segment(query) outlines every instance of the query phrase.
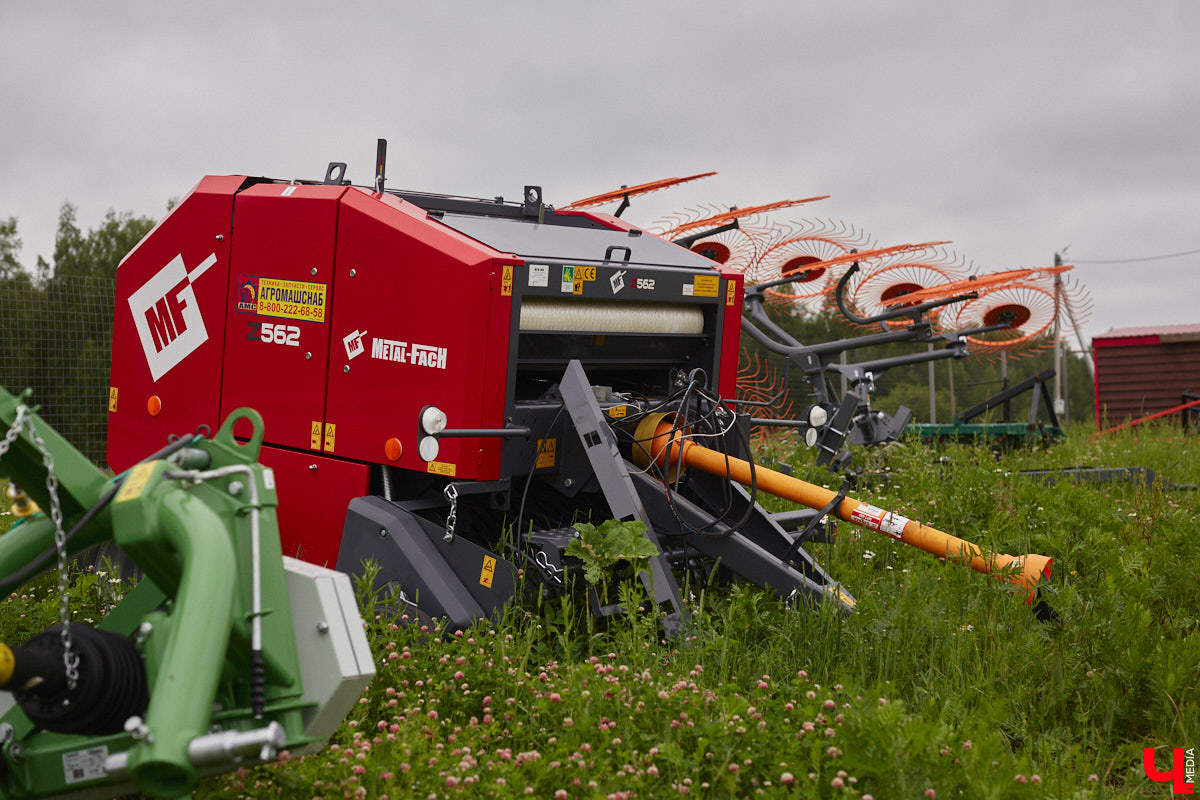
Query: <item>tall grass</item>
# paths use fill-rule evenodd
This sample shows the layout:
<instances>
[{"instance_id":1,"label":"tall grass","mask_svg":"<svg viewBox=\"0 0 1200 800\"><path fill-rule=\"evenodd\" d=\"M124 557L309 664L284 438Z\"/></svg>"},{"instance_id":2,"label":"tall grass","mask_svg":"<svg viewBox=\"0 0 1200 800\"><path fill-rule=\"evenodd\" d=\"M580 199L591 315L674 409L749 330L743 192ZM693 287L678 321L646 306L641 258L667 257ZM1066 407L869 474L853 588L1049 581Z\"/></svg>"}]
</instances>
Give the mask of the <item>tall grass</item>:
<instances>
[{"instance_id":1,"label":"tall grass","mask_svg":"<svg viewBox=\"0 0 1200 800\"><path fill-rule=\"evenodd\" d=\"M1008 585L843 523L832 544L812 545L815 557L858 598L856 613L791 606L751 587L712 584L684 589L691 620L683 640L662 639L656 620L644 612L597 623L581 599L532 597L511 607L500 625L450 635L392 618L364 597L379 673L329 747L320 754L206 781L199 796L439 797L443 796L630 797L697 796L1126 798L1169 795L1169 785L1149 782L1142 772L1142 748L1166 749L1200 745L1200 528L1197 492L1121 484L1047 486L1016 473L1025 468L1146 466L1175 483L1200 483L1199 440L1161 428L1123 432L1095 440L1078 431L1061 445L994 456L986 447L952 446L937 450L907 441L878 454L882 476L854 494L999 552L1053 556L1055 573L1044 595L1061 620L1041 623ZM800 453L783 454L802 478L833 484ZM622 605L636 607L636 588L624 585ZM23 602L9 598L2 623Z\"/></svg>"}]
</instances>

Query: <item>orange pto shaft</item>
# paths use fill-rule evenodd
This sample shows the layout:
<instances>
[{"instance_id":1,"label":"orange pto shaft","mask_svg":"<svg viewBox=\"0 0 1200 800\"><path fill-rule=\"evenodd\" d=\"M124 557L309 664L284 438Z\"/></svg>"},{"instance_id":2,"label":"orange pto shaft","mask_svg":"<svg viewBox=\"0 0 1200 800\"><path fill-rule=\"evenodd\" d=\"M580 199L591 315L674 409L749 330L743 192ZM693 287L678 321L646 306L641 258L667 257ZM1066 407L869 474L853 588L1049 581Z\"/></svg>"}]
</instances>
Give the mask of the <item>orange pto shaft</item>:
<instances>
[{"instance_id":1,"label":"orange pto shaft","mask_svg":"<svg viewBox=\"0 0 1200 800\"><path fill-rule=\"evenodd\" d=\"M978 572L991 575L1001 573L1013 583L1027 590L1025 603L1031 605L1038 585L1051 575L1052 558L1036 554L1016 556L1005 554L985 554L977 545L905 517L848 497L834 511L839 519L876 531L937 556L965 563ZM676 430L672 438L672 424L660 418L656 423L653 436L647 444L639 429L639 436L654 462L663 465L670 463L693 467L717 476L727 477L744 485L750 485L752 465L748 462L699 445L685 438L682 432ZM753 466L755 484L761 490L815 509L822 509L837 497L835 492L761 466Z\"/></svg>"}]
</instances>

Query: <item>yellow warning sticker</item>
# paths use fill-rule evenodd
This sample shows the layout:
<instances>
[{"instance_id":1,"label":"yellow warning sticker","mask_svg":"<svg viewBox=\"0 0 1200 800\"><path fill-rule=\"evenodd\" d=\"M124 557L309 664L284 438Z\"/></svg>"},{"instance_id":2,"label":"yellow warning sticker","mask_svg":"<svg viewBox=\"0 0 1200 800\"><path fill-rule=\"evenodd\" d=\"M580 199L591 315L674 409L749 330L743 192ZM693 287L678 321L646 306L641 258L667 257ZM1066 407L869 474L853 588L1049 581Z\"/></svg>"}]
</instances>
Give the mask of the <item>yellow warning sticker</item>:
<instances>
[{"instance_id":1,"label":"yellow warning sticker","mask_svg":"<svg viewBox=\"0 0 1200 800\"><path fill-rule=\"evenodd\" d=\"M122 502L138 498L142 493L158 461L152 461L136 465L127 475L114 501L116 503Z\"/></svg>"},{"instance_id":2,"label":"yellow warning sticker","mask_svg":"<svg viewBox=\"0 0 1200 800\"><path fill-rule=\"evenodd\" d=\"M840 588L832 586L827 586L826 589L829 594L833 596L847 606L852 608L856 606L856 602L850 596L843 592Z\"/></svg>"},{"instance_id":3,"label":"yellow warning sticker","mask_svg":"<svg viewBox=\"0 0 1200 800\"><path fill-rule=\"evenodd\" d=\"M712 275L697 275L694 279L694 295L702 297L718 297L720 276Z\"/></svg>"},{"instance_id":4,"label":"yellow warning sticker","mask_svg":"<svg viewBox=\"0 0 1200 800\"><path fill-rule=\"evenodd\" d=\"M575 295L581 295L583 288L583 281L577 277L573 284L572 293Z\"/></svg>"},{"instance_id":5,"label":"yellow warning sticker","mask_svg":"<svg viewBox=\"0 0 1200 800\"><path fill-rule=\"evenodd\" d=\"M575 266L575 282L584 281L596 281L596 266Z\"/></svg>"},{"instance_id":6,"label":"yellow warning sticker","mask_svg":"<svg viewBox=\"0 0 1200 800\"><path fill-rule=\"evenodd\" d=\"M432 461L428 463L427 472L441 475L449 477L455 477L456 473L456 465L444 462Z\"/></svg>"},{"instance_id":7,"label":"yellow warning sticker","mask_svg":"<svg viewBox=\"0 0 1200 800\"><path fill-rule=\"evenodd\" d=\"M503 267L502 280L502 285L501 290L502 296L511 296L513 287L513 265L506 265Z\"/></svg>"},{"instance_id":8,"label":"yellow warning sticker","mask_svg":"<svg viewBox=\"0 0 1200 800\"><path fill-rule=\"evenodd\" d=\"M324 431L324 451L331 453L335 451L335 447L336 425L333 423L326 423Z\"/></svg>"},{"instance_id":9,"label":"yellow warning sticker","mask_svg":"<svg viewBox=\"0 0 1200 800\"><path fill-rule=\"evenodd\" d=\"M726 306L731 306L735 305L736 297L736 285L734 281L731 280L727 282L726 301Z\"/></svg>"},{"instance_id":10,"label":"yellow warning sticker","mask_svg":"<svg viewBox=\"0 0 1200 800\"><path fill-rule=\"evenodd\" d=\"M6 685L12 677L15 666L15 660L11 649L6 645L0 645L0 685Z\"/></svg>"},{"instance_id":11,"label":"yellow warning sticker","mask_svg":"<svg viewBox=\"0 0 1200 800\"><path fill-rule=\"evenodd\" d=\"M549 468L554 467L556 460L556 451L557 439L544 439L538 441L538 452L535 469Z\"/></svg>"},{"instance_id":12,"label":"yellow warning sticker","mask_svg":"<svg viewBox=\"0 0 1200 800\"><path fill-rule=\"evenodd\" d=\"M496 558L489 556L484 556L479 583L488 588L492 587L496 564Z\"/></svg>"},{"instance_id":13,"label":"yellow warning sticker","mask_svg":"<svg viewBox=\"0 0 1200 800\"><path fill-rule=\"evenodd\" d=\"M118 408L118 391L117 387L110 387L108 405L109 412L117 412Z\"/></svg>"},{"instance_id":14,"label":"yellow warning sticker","mask_svg":"<svg viewBox=\"0 0 1200 800\"><path fill-rule=\"evenodd\" d=\"M310 435L310 449L319 450L321 449L322 430L324 425L319 421L313 421L312 423Z\"/></svg>"},{"instance_id":15,"label":"yellow warning sticker","mask_svg":"<svg viewBox=\"0 0 1200 800\"><path fill-rule=\"evenodd\" d=\"M607 414L612 418L625 418L627 414L627 406L623 405L610 407Z\"/></svg>"}]
</instances>

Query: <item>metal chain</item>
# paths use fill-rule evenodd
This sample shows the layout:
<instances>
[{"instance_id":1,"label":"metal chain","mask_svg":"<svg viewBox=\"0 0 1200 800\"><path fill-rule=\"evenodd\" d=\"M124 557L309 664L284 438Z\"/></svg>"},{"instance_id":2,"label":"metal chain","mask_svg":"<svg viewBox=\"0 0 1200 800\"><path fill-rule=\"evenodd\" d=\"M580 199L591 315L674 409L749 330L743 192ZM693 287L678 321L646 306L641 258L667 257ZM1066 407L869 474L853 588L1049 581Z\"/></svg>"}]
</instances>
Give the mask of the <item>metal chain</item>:
<instances>
[{"instance_id":1,"label":"metal chain","mask_svg":"<svg viewBox=\"0 0 1200 800\"><path fill-rule=\"evenodd\" d=\"M455 484L451 483L444 488L444 495L450 504L449 511L446 519L444 541L448 542L453 540L455 534L455 530L457 519L457 508L458 492Z\"/></svg>"},{"instance_id":2,"label":"metal chain","mask_svg":"<svg viewBox=\"0 0 1200 800\"><path fill-rule=\"evenodd\" d=\"M62 523L63 517L58 491L58 480L54 470L53 456L36 430L24 404L18 404L15 418L0 446L0 456L7 452L23 428L42 456L43 464L47 471L46 486L50 499L50 517L55 527L54 540L57 553L58 585L60 600L60 617L62 624L60 635L63 651L63 662L69 690L75 690L78 679L79 656L72 651L72 640L70 632L70 603L68 587L66 536Z\"/></svg>"},{"instance_id":3,"label":"metal chain","mask_svg":"<svg viewBox=\"0 0 1200 800\"><path fill-rule=\"evenodd\" d=\"M25 405L18 405L16 418L10 427L0 445L0 456L4 455L18 436L24 420L26 409Z\"/></svg>"}]
</instances>

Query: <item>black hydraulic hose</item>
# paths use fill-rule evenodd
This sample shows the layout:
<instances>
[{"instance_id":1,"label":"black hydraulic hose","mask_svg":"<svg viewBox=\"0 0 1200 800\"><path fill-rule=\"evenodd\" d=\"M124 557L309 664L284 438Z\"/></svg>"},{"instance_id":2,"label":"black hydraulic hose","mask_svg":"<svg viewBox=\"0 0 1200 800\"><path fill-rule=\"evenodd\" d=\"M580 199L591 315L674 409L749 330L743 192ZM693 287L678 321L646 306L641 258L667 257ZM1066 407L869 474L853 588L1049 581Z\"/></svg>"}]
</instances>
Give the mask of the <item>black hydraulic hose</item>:
<instances>
[{"instance_id":1,"label":"black hydraulic hose","mask_svg":"<svg viewBox=\"0 0 1200 800\"><path fill-rule=\"evenodd\" d=\"M64 546L68 543L104 509L116 495L128 474L128 470L113 478L113 483L103 496L78 519L64 536ZM0 585L21 585L45 570L46 562L57 556L57 547L51 547L39 554L20 569L0 578ZM180 437L149 456L142 459L139 464L167 457L195 441L195 437L190 438Z\"/></svg>"}]
</instances>

